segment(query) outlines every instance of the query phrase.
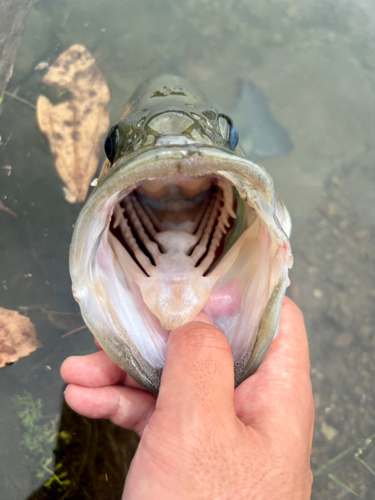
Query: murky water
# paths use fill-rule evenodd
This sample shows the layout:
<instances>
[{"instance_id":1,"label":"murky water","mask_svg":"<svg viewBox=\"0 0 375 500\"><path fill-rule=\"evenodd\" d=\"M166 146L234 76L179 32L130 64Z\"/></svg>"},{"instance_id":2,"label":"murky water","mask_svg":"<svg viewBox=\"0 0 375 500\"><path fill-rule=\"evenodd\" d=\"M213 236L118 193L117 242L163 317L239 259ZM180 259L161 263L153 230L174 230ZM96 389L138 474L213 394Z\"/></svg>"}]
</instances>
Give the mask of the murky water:
<instances>
[{"instance_id":1,"label":"murky water","mask_svg":"<svg viewBox=\"0 0 375 500\"><path fill-rule=\"evenodd\" d=\"M263 2L210 1L160 2L42 0L32 6L8 90L34 105L39 94L47 91L41 81L45 72L33 70L40 61L53 62L58 55L75 43L82 43L93 54L111 89L110 115L113 123L133 91L144 79L165 72L179 73L197 83L222 110L235 113L243 139L247 136L250 152L270 171L279 193L290 210L294 224L292 242L295 258L290 295L305 312L310 343L316 415L312 467L315 472L345 449L349 452L315 478L313 499L356 498L349 488L365 500L375 499L375 477L355 456L357 443L375 433L375 164L375 9L372 1L315 1L267 0ZM104 422L95 422L75 416L63 404L63 386L58 369L67 355L94 352L92 337L87 330L62 338L63 334L81 325L75 315L53 316L45 311L77 313L78 309L71 294L68 266L68 249L74 222L81 207L66 202L47 142L38 129L34 108L5 95L0 125L0 200L18 215L18 219L0 210L0 306L27 314L34 324L42 347L14 364L0 369L1 390L0 437L0 497L12 500L51 498L119 498L126 468L136 445L135 437ZM369 443L359 456L370 468L375 469L375 455ZM261 130L254 140L254 116Z\"/></svg>"}]
</instances>

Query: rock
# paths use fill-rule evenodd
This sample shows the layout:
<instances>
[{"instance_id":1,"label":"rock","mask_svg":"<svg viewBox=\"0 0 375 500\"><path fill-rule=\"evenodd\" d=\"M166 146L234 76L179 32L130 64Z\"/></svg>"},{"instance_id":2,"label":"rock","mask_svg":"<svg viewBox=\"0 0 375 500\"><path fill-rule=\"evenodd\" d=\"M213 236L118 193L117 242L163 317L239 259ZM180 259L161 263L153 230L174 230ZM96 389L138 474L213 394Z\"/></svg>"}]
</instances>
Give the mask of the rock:
<instances>
[{"instance_id":1,"label":"rock","mask_svg":"<svg viewBox=\"0 0 375 500\"><path fill-rule=\"evenodd\" d=\"M350 345L353 341L353 335L349 333L343 333L336 336L333 343L337 347L346 347Z\"/></svg>"},{"instance_id":2,"label":"rock","mask_svg":"<svg viewBox=\"0 0 375 500\"><path fill-rule=\"evenodd\" d=\"M324 421L323 421L321 425L321 432L326 439L330 442L333 441L338 434L338 430L333 427L329 425Z\"/></svg>"}]
</instances>

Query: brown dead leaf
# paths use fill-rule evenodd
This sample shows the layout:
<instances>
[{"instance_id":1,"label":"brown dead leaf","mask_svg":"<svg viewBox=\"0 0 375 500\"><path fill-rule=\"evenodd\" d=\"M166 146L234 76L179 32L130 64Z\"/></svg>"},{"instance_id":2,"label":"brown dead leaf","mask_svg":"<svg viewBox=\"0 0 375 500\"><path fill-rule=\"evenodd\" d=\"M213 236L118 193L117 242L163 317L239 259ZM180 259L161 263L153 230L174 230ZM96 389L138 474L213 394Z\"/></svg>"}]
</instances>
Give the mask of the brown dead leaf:
<instances>
[{"instance_id":1,"label":"brown dead leaf","mask_svg":"<svg viewBox=\"0 0 375 500\"><path fill-rule=\"evenodd\" d=\"M98 68L92 55L81 45L73 45L56 60L43 78L43 82L56 87L69 90L73 96L71 100L54 106L45 96L39 96L37 103L37 118L40 129L46 136L55 159L55 166L61 178L66 185L64 191L66 200L71 203L84 202L92 178L95 173L98 163L102 138L108 129L109 125L109 117L107 106L110 99L110 93L104 77Z\"/></svg>"},{"instance_id":2,"label":"brown dead leaf","mask_svg":"<svg viewBox=\"0 0 375 500\"><path fill-rule=\"evenodd\" d=\"M12 217L17 218L18 218L18 215L5 205L4 205L2 201L0 201L0 210L5 212L12 216Z\"/></svg>"},{"instance_id":3,"label":"brown dead leaf","mask_svg":"<svg viewBox=\"0 0 375 500\"><path fill-rule=\"evenodd\" d=\"M27 356L41 346L36 336L36 332L34 326L28 317L23 316L16 311L10 310L0 307L0 367L2 367L9 363L16 362L19 358Z\"/></svg>"}]
</instances>

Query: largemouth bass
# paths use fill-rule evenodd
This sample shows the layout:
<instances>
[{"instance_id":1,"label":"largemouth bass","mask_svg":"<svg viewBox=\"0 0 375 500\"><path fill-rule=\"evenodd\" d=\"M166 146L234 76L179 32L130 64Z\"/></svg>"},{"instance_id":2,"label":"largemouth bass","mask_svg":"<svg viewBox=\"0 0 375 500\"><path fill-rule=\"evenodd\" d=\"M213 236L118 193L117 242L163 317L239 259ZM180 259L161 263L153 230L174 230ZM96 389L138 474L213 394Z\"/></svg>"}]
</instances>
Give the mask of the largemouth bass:
<instances>
[{"instance_id":1,"label":"largemouth bass","mask_svg":"<svg viewBox=\"0 0 375 500\"><path fill-rule=\"evenodd\" d=\"M265 169L246 158L238 143L238 133L231 119L217 111L200 91L183 78L167 75L145 82L130 99L118 123L111 128L105 142L106 159L95 189L85 203L75 226L70 253L70 267L74 297L79 303L84 320L110 358L144 387L157 395L164 362L169 331L191 321L202 310L228 338L233 353L236 386L257 370L278 330L282 301L289 282L288 271L293 262L289 239L291 228L290 214L275 193L273 181Z\"/></svg>"}]
</instances>

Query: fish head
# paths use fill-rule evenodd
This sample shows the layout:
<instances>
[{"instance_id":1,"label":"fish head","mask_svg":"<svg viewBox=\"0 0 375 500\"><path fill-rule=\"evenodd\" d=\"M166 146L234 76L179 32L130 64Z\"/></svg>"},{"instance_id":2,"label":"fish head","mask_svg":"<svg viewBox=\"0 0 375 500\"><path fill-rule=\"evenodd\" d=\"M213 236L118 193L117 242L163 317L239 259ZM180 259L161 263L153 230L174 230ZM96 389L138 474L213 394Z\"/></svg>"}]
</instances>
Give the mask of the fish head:
<instances>
[{"instance_id":1,"label":"fish head","mask_svg":"<svg viewBox=\"0 0 375 500\"><path fill-rule=\"evenodd\" d=\"M246 158L238 145L238 134L230 118L216 111L197 89L182 78L167 75L144 83L130 100L118 123L110 131L105 142L106 160L97 186L84 205L75 226L70 253L70 267L74 296L79 303L84 320L110 358L143 386L156 394L159 388L169 332L194 319L200 311L205 312L227 337L233 353L236 386L254 372L262 361L272 340L277 333L282 300L289 282L288 271L293 262L289 239L291 225L288 211L276 195L272 179L266 171Z\"/></svg>"},{"instance_id":2,"label":"fish head","mask_svg":"<svg viewBox=\"0 0 375 500\"><path fill-rule=\"evenodd\" d=\"M230 118L223 114L219 113L199 90L181 77L170 75L164 75L143 83L130 99L118 123L113 126L108 134L105 147L108 160L106 168L102 170L101 177L108 172L120 157L128 157L137 152L165 145L174 145L203 144L236 150L238 142L238 133Z\"/></svg>"}]
</instances>

